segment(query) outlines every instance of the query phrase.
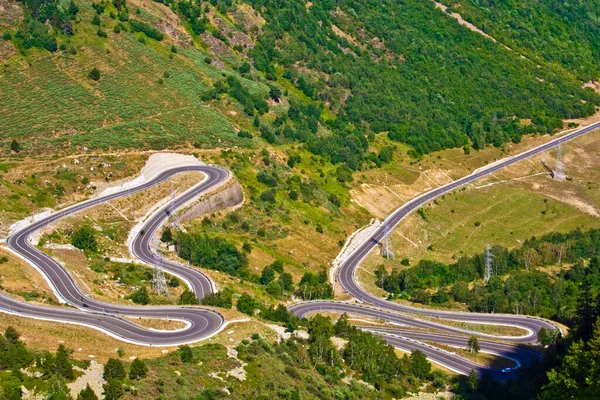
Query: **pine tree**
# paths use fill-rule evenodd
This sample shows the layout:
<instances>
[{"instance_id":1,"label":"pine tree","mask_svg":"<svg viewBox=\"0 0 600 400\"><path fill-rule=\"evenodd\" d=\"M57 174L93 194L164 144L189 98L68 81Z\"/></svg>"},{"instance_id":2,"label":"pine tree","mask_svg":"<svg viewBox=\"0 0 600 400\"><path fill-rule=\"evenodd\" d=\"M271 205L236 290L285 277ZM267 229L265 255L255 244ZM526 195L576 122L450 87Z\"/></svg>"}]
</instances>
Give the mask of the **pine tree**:
<instances>
[{"instance_id":1,"label":"pine tree","mask_svg":"<svg viewBox=\"0 0 600 400\"><path fill-rule=\"evenodd\" d=\"M472 391L476 391L478 387L479 380L475 370L472 369L469 374L467 379L467 383L469 387Z\"/></svg>"},{"instance_id":2,"label":"pine tree","mask_svg":"<svg viewBox=\"0 0 600 400\"><path fill-rule=\"evenodd\" d=\"M132 363L130 367L129 378L132 380L137 380L143 378L147 375L148 369L144 361L138 358L135 358Z\"/></svg>"},{"instance_id":3,"label":"pine tree","mask_svg":"<svg viewBox=\"0 0 600 400\"><path fill-rule=\"evenodd\" d=\"M69 359L69 352L63 344L60 344L56 353L55 361L55 365L56 373L64 378L69 380L73 379L73 368L70 360Z\"/></svg>"},{"instance_id":4,"label":"pine tree","mask_svg":"<svg viewBox=\"0 0 600 400\"><path fill-rule=\"evenodd\" d=\"M77 400L98 400L98 397L88 384L87 384L85 388L81 390L77 397Z\"/></svg>"},{"instance_id":5,"label":"pine tree","mask_svg":"<svg viewBox=\"0 0 600 400\"><path fill-rule=\"evenodd\" d=\"M103 378L107 381L114 379L121 380L125 378L125 370L123 364L120 360L114 358L110 358L107 362L104 367L104 371Z\"/></svg>"},{"instance_id":6,"label":"pine tree","mask_svg":"<svg viewBox=\"0 0 600 400\"><path fill-rule=\"evenodd\" d=\"M576 322L576 339L581 339L585 342L591 337L593 330L593 325L596 319L596 313L594 301L592 295L592 289L589 280L585 279L583 283L580 297L577 305Z\"/></svg>"},{"instance_id":7,"label":"pine tree","mask_svg":"<svg viewBox=\"0 0 600 400\"><path fill-rule=\"evenodd\" d=\"M123 384L120 380L111 379L103 386L104 390L104 400L117 400L126 393L124 389Z\"/></svg>"},{"instance_id":8,"label":"pine tree","mask_svg":"<svg viewBox=\"0 0 600 400\"><path fill-rule=\"evenodd\" d=\"M48 389L47 393L46 400L71 400L70 392L64 381L60 378L54 375L48 382Z\"/></svg>"},{"instance_id":9,"label":"pine tree","mask_svg":"<svg viewBox=\"0 0 600 400\"><path fill-rule=\"evenodd\" d=\"M347 313L343 313L340 317L336 323L334 327L336 336L341 337L347 337L350 331L351 327L349 323L349 317Z\"/></svg>"}]
</instances>

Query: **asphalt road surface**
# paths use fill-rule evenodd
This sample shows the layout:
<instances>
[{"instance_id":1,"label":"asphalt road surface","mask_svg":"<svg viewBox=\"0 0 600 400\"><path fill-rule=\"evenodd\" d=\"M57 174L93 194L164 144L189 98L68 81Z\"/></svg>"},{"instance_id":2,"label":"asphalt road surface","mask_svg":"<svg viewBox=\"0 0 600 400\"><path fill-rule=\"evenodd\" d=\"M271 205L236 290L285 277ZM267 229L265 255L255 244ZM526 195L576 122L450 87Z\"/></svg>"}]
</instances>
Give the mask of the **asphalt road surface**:
<instances>
[{"instance_id":1,"label":"asphalt road surface","mask_svg":"<svg viewBox=\"0 0 600 400\"><path fill-rule=\"evenodd\" d=\"M91 298L81 291L69 273L57 262L30 244L29 237L32 233L68 215L82 211L90 207L149 188L166 181L175 174L187 171L198 171L206 174L206 179L161 208L150 217L133 241L131 251L136 257L152 266L160 265L165 271L182 278L200 299L214 290L209 278L199 270L161 258L152 249L152 241L155 233L176 210L227 179L230 173L221 167L208 166L178 167L165 171L150 181L134 188L82 202L58 211L16 232L7 239L7 246L34 265L44 276L57 296L71 307L47 307L28 304L0 294L0 311L41 319L84 325L95 328L122 340L138 344L167 346L195 342L213 335L224 326L224 317L214 310L193 306L126 306L107 303ZM388 343L405 350L420 349L432 360L466 375L472 368L479 373L488 372L498 379L506 379L513 375L481 367L461 357L422 342L429 341L455 346L463 346L466 339L458 335L473 334L494 338L495 336L471 332L404 315L399 312L464 321L516 326L526 329L529 334L516 338L503 338L517 343L509 344L482 339L484 350L504 355L525 364L540 355L519 343L534 343L540 327L555 328L551 321L523 316L450 312L422 309L393 303L364 291L355 281L355 271L362 259L377 246L386 233L383 225L344 262L339 271L339 282L358 301L369 305L331 301L305 302L294 305L288 309L300 316L319 311L343 312L371 317L422 330L414 330L368 327L371 331L383 337ZM598 122L479 171L419 196L396 210L386 221L387 226L394 227L411 212L437 197L494 172L600 127ZM188 322L187 328L168 332L145 329L120 316L177 319ZM444 332L432 334L424 329L434 329Z\"/></svg>"}]
</instances>

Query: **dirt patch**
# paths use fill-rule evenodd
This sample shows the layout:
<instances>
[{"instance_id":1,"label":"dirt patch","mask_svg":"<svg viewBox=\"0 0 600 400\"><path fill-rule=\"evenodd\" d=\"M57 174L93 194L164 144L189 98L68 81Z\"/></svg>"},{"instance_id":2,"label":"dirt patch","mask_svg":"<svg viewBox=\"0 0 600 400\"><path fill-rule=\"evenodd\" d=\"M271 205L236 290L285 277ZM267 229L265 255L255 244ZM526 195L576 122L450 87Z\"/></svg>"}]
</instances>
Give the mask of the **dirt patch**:
<instances>
[{"instance_id":1,"label":"dirt patch","mask_svg":"<svg viewBox=\"0 0 600 400\"><path fill-rule=\"evenodd\" d=\"M157 330L165 330L167 331L184 329L189 325L184 322L185 321L166 319L146 318L142 318L124 317L124 318L133 322L145 328Z\"/></svg>"},{"instance_id":2,"label":"dirt patch","mask_svg":"<svg viewBox=\"0 0 600 400\"><path fill-rule=\"evenodd\" d=\"M590 88L600 94L600 82L596 81L591 81L586 83L582 86L585 88Z\"/></svg>"},{"instance_id":3,"label":"dirt patch","mask_svg":"<svg viewBox=\"0 0 600 400\"><path fill-rule=\"evenodd\" d=\"M75 396L89 385L95 393L98 398L101 398L104 391L102 386L105 382L103 376L104 368L102 364L100 364L94 360L91 360L89 368L82 370L83 374L78 377L75 381L67 385L73 396Z\"/></svg>"},{"instance_id":4,"label":"dirt patch","mask_svg":"<svg viewBox=\"0 0 600 400\"><path fill-rule=\"evenodd\" d=\"M58 301L47 283L37 270L28 263L4 249L0 247L0 257L7 257L8 261L0 264L0 281L2 288L8 292L21 298L27 298L34 302L45 303L48 298L54 301Z\"/></svg>"},{"instance_id":5,"label":"dirt patch","mask_svg":"<svg viewBox=\"0 0 600 400\"><path fill-rule=\"evenodd\" d=\"M453 18L457 20L459 24L464 26L472 31L477 33L493 41L493 42L497 42L496 39L487 34L468 21L464 20L460 14L455 12L448 12L448 7L438 2L433 2L435 3L435 7L440 9Z\"/></svg>"}]
</instances>

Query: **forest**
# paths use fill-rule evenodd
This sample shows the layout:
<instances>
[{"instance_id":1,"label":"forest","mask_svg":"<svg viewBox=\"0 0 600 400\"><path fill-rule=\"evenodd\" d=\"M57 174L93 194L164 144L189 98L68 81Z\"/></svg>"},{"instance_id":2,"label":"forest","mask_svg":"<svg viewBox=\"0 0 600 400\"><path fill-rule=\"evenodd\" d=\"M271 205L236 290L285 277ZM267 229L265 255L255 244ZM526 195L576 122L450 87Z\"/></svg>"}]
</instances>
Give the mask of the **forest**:
<instances>
[{"instance_id":1,"label":"forest","mask_svg":"<svg viewBox=\"0 0 600 400\"><path fill-rule=\"evenodd\" d=\"M508 46L532 58L561 64L578 75L581 80L588 81L596 79L600 70L600 1L596 0L557 1L553 0L544 0L533 2L525 0L496 1L490 0L482 0L475 2L463 2L459 0L442 0L441 2L450 7L451 11L460 13L465 19Z\"/></svg>"},{"instance_id":2,"label":"forest","mask_svg":"<svg viewBox=\"0 0 600 400\"><path fill-rule=\"evenodd\" d=\"M486 259L485 253L458 259L456 263L449 265L435 261L423 260L414 266L402 271L393 270L389 273L381 266L376 272L377 285L395 296L409 298L417 303L443 305L454 301L467 304L471 311L480 312L510 313L535 315L553 319L569 325L573 325L577 302L582 292L588 291L593 295L600 294L600 230L594 229L583 231L579 229L566 233L551 233L538 238L534 237L525 241L520 248L510 250L500 246L492 246L493 261L492 266L493 274L487 283L482 281L485 275ZM538 270L538 267L557 265L561 271L554 275Z\"/></svg>"},{"instance_id":3,"label":"forest","mask_svg":"<svg viewBox=\"0 0 600 400\"><path fill-rule=\"evenodd\" d=\"M336 143L337 135L352 138L352 132L389 132L390 138L410 144L417 155L451 147L462 146L470 142L478 149L490 144L499 146L510 140L517 142L524 133L551 132L562 125L561 119L591 115L600 98L595 92L581 88L582 83L570 72L547 64L539 68L537 64L461 26L430 4L412 0L367 2L350 0L315 2L308 7L302 0L275 1L269 0L254 0L250 3L263 14L269 23L251 53L256 68L265 72L268 79L276 79L276 65L285 68L283 77L289 80L310 99L328 103L339 112L335 120L322 121L335 132L329 146L336 146L336 152L327 151L326 144L308 134L304 135L310 150L319 153L343 153L350 143ZM531 119L532 125L521 124L522 119ZM334 33L340 29L352 38Z\"/></svg>"}]
</instances>

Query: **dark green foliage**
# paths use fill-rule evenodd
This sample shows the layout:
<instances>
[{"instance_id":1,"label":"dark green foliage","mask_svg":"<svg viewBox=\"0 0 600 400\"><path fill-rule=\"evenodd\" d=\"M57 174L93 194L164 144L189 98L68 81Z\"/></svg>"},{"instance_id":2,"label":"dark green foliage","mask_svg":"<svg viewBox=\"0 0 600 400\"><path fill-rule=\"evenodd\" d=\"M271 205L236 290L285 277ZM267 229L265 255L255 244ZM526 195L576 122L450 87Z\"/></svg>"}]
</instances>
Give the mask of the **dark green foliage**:
<instances>
[{"instance_id":1,"label":"dark green foliage","mask_svg":"<svg viewBox=\"0 0 600 400\"><path fill-rule=\"evenodd\" d=\"M36 20L27 20L21 24L15 36L16 43L26 49L33 47L45 49L51 52L55 52L58 48L56 39L52 33L52 29L46 25ZM68 24L70 24L69 20Z\"/></svg>"},{"instance_id":2,"label":"dark green foliage","mask_svg":"<svg viewBox=\"0 0 600 400\"><path fill-rule=\"evenodd\" d=\"M54 376L48 380L48 388L46 396L46 400L69 400L71 399L69 390L65 383L59 376Z\"/></svg>"},{"instance_id":3,"label":"dark green foliage","mask_svg":"<svg viewBox=\"0 0 600 400\"><path fill-rule=\"evenodd\" d=\"M98 398L95 393L88 384L87 384L85 388L81 390L77 397L77 400L98 400Z\"/></svg>"},{"instance_id":4,"label":"dark green foliage","mask_svg":"<svg viewBox=\"0 0 600 400\"><path fill-rule=\"evenodd\" d=\"M131 27L134 32L142 32L148 37L154 39L158 41L163 41L163 36L162 32L150 25L144 22L133 19L129 19L129 23Z\"/></svg>"},{"instance_id":5,"label":"dark green foliage","mask_svg":"<svg viewBox=\"0 0 600 400\"><path fill-rule=\"evenodd\" d=\"M290 273L284 272L279 276L277 281L280 287L282 292L292 292L293 290L293 281L292 276Z\"/></svg>"},{"instance_id":6,"label":"dark green foliage","mask_svg":"<svg viewBox=\"0 0 600 400\"><path fill-rule=\"evenodd\" d=\"M245 293L240 296L237 302L236 306L237 310L245 314L252 316L254 315L255 310L259 308L259 305L253 297Z\"/></svg>"},{"instance_id":7,"label":"dark green foliage","mask_svg":"<svg viewBox=\"0 0 600 400\"><path fill-rule=\"evenodd\" d=\"M193 362L194 356L194 355L191 348L187 345L184 345L179 347L178 352L181 362L185 363L189 363Z\"/></svg>"},{"instance_id":8,"label":"dark green foliage","mask_svg":"<svg viewBox=\"0 0 600 400\"><path fill-rule=\"evenodd\" d=\"M410 361L410 372L420 379L424 379L428 377L431 371L431 364L428 362L425 354L419 350L415 350L411 352Z\"/></svg>"},{"instance_id":9,"label":"dark green foliage","mask_svg":"<svg viewBox=\"0 0 600 400\"><path fill-rule=\"evenodd\" d=\"M555 59L542 63L538 56L521 59L519 51L513 51L463 27L431 4L425 6L418 0L366 2L355 0L316 3L307 11L304 1L249 0L255 9L261 9L267 22L257 44L250 52L255 68L264 72L267 77L277 75L275 65L284 69L283 76L311 99L323 98L339 109L336 120L327 124L334 134L323 138L315 137L315 127L323 123L320 115L310 116L291 103L289 115L295 126L299 140L307 142L310 151L331 157L331 161L347 163L352 169L359 169L366 159L366 148L359 144L365 136L361 131L388 132L391 139L405 142L414 147L413 155L474 143L474 148L482 148L489 144L500 145L509 140L518 140L523 133L549 132L561 126L560 119L592 114L600 96L583 89L572 73L555 65ZM497 22L495 26L507 36L526 36L529 43L537 42L537 33L543 29L542 37L553 36L555 30L538 27L556 26L561 33L560 42L567 45L573 40L566 32L582 38L583 47L596 42L598 29L593 22L594 6L560 6L562 13L551 18L552 25L546 25L545 21L529 21L529 17L540 13L533 4L522 1L524 10L505 19L523 19L510 28ZM386 43L380 48L351 43L333 32L333 23L364 44L372 37ZM481 24L496 14L485 9L489 2L468 5L479 14ZM584 50L590 68L581 70L597 71L598 60L588 55L600 53L595 46ZM552 48L557 38L550 38L541 47L560 58L564 53ZM550 14L555 2L548 0L541 9ZM503 4L494 7L502 8L506 15L511 14L511 5ZM522 118L530 118L534 124L526 127L518 121ZM377 159L382 163L390 155L386 149ZM567 64L573 69L581 67L570 60ZM306 73L303 68L310 68L318 73ZM587 73L586 80L591 80L593 73ZM477 104L466 99L478 98ZM330 78L319 78L321 72ZM581 28L590 25L595 28Z\"/></svg>"},{"instance_id":10,"label":"dark green foliage","mask_svg":"<svg viewBox=\"0 0 600 400\"><path fill-rule=\"evenodd\" d=\"M486 285L476 283L470 290L467 283L482 279L485 271L485 254L460 258L453 266L433 261L423 260L416 265L400 272L393 270L390 275L383 269L376 270L376 283L392 294L408 293L414 301L425 303L432 301L441 304L451 299L468 304L470 309L477 312L515 313L544 316L572 325L580 293L590 292L584 303L579 304L579 315L592 315L594 299L592 293L600 291L600 230L593 229L588 231L577 230L564 234L554 233L525 241L521 248L509 250L500 246L492 246L494 275ZM545 273L534 269L538 266L555 265L560 259L561 263L573 265L569 270L562 270L555 278ZM587 324L579 324L588 332L584 335L589 337L594 319L586 316ZM450 291L438 290L432 297L425 289L451 286ZM583 261L589 259L588 265Z\"/></svg>"},{"instance_id":11,"label":"dark green foliage","mask_svg":"<svg viewBox=\"0 0 600 400\"><path fill-rule=\"evenodd\" d=\"M238 133L238 137L243 138L252 139L253 137L252 133L249 132L245 130L240 130Z\"/></svg>"},{"instance_id":12,"label":"dark green foliage","mask_svg":"<svg viewBox=\"0 0 600 400\"><path fill-rule=\"evenodd\" d=\"M0 335L0 369L17 368L25 368L32 362L32 356L25 346L23 342L20 341L18 332L11 326L6 328L4 335Z\"/></svg>"},{"instance_id":13,"label":"dark green foliage","mask_svg":"<svg viewBox=\"0 0 600 400\"><path fill-rule=\"evenodd\" d=\"M275 203L276 201L276 191L273 189L268 189L261 193L260 198L262 201L270 203Z\"/></svg>"},{"instance_id":14,"label":"dark green foliage","mask_svg":"<svg viewBox=\"0 0 600 400\"><path fill-rule=\"evenodd\" d=\"M478 342L478 340L476 336L472 335L469 339L468 344L468 350L472 353L478 353L480 350L480 346Z\"/></svg>"},{"instance_id":15,"label":"dark green foliage","mask_svg":"<svg viewBox=\"0 0 600 400\"><path fill-rule=\"evenodd\" d=\"M93 19L92 17L91 23L94 25L100 26L101 22L98 14L94 14Z\"/></svg>"},{"instance_id":16,"label":"dark green foliage","mask_svg":"<svg viewBox=\"0 0 600 400\"><path fill-rule=\"evenodd\" d=\"M263 285L267 285L272 281L275 279L275 272L272 267L268 266L266 266L263 270L260 279L260 283Z\"/></svg>"},{"instance_id":17,"label":"dark green foliage","mask_svg":"<svg viewBox=\"0 0 600 400\"><path fill-rule=\"evenodd\" d=\"M247 253L250 254L252 250L252 245L250 243L246 242L242 245L242 250ZM243 229L246 231L249 229Z\"/></svg>"},{"instance_id":18,"label":"dark green foliage","mask_svg":"<svg viewBox=\"0 0 600 400\"><path fill-rule=\"evenodd\" d=\"M123 385L122 381L115 379L111 379L103 386L104 392L104 400L117 400L122 397L125 393L125 389Z\"/></svg>"},{"instance_id":19,"label":"dark green foliage","mask_svg":"<svg viewBox=\"0 0 600 400\"><path fill-rule=\"evenodd\" d=\"M183 305L194 305L198 304L198 300L196 296L193 292L186 288L182 293L179 298L178 304Z\"/></svg>"},{"instance_id":20,"label":"dark green foliage","mask_svg":"<svg viewBox=\"0 0 600 400\"><path fill-rule=\"evenodd\" d=\"M230 289L226 288L218 292L209 294L201 300L201 304L205 305L230 309L232 306L232 300L233 294Z\"/></svg>"},{"instance_id":21,"label":"dark green foliage","mask_svg":"<svg viewBox=\"0 0 600 400\"><path fill-rule=\"evenodd\" d=\"M135 358L132 363L130 367L129 375L129 379L134 380L138 380L143 378L147 376L148 368L144 361L138 358Z\"/></svg>"},{"instance_id":22,"label":"dark green foliage","mask_svg":"<svg viewBox=\"0 0 600 400\"><path fill-rule=\"evenodd\" d=\"M95 230L90 226L84 225L75 231L71 236L71 244L76 247L83 250L88 250L95 253L98 249L97 244L95 237Z\"/></svg>"},{"instance_id":23,"label":"dark green foliage","mask_svg":"<svg viewBox=\"0 0 600 400\"><path fill-rule=\"evenodd\" d=\"M173 241L173 237L172 230L169 228L171 227L165 227L161 235L161 239L160 240L164 243L170 243Z\"/></svg>"},{"instance_id":24,"label":"dark green foliage","mask_svg":"<svg viewBox=\"0 0 600 400\"><path fill-rule=\"evenodd\" d=\"M113 358L109 358L109 359L105 365L104 368L103 376L106 381L115 380L120 380L124 379L126 375L123 363L118 359Z\"/></svg>"},{"instance_id":25,"label":"dark green foliage","mask_svg":"<svg viewBox=\"0 0 600 400\"><path fill-rule=\"evenodd\" d=\"M17 141L16 139L13 139L10 144L10 150L16 153L19 153L21 150L21 146Z\"/></svg>"},{"instance_id":26,"label":"dark green foliage","mask_svg":"<svg viewBox=\"0 0 600 400\"><path fill-rule=\"evenodd\" d=\"M234 244L226 240L219 237L212 237L205 235L177 232L175 239L175 243L178 255L189 262L193 265L224 272L236 276L243 276L247 271L247 258L245 253L238 251Z\"/></svg>"},{"instance_id":27,"label":"dark green foliage","mask_svg":"<svg viewBox=\"0 0 600 400\"><path fill-rule=\"evenodd\" d=\"M142 286L131 294L125 298L132 300L135 304L146 305L148 304L150 299L149 294L145 286Z\"/></svg>"},{"instance_id":28,"label":"dark green foliage","mask_svg":"<svg viewBox=\"0 0 600 400\"><path fill-rule=\"evenodd\" d=\"M100 72L95 66L88 74L88 78L93 80L98 82L101 76Z\"/></svg>"},{"instance_id":29,"label":"dark green foliage","mask_svg":"<svg viewBox=\"0 0 600 400\"><path fill-rule=\"evenodd\" d=\"M328 280L327 272L324 270L316 275L310 272L306 272L303 276L299 284L295 294L305 300L323 299L332 298L333 296L333 289Z\"/></svg>"},{"instance_id":30,"label":"dark green foliage","mask_svg":"<svg viewBox=\"0 0 600 400\"><path fill-rule=\"evenodd\" d=\"M55 360L55 368L56 374L60 376L65 379L70 380L74 378L72 364L69 358L71 352L65 348L64 344L60 344L56 353Z\"/></svg>"}]
</instances>

